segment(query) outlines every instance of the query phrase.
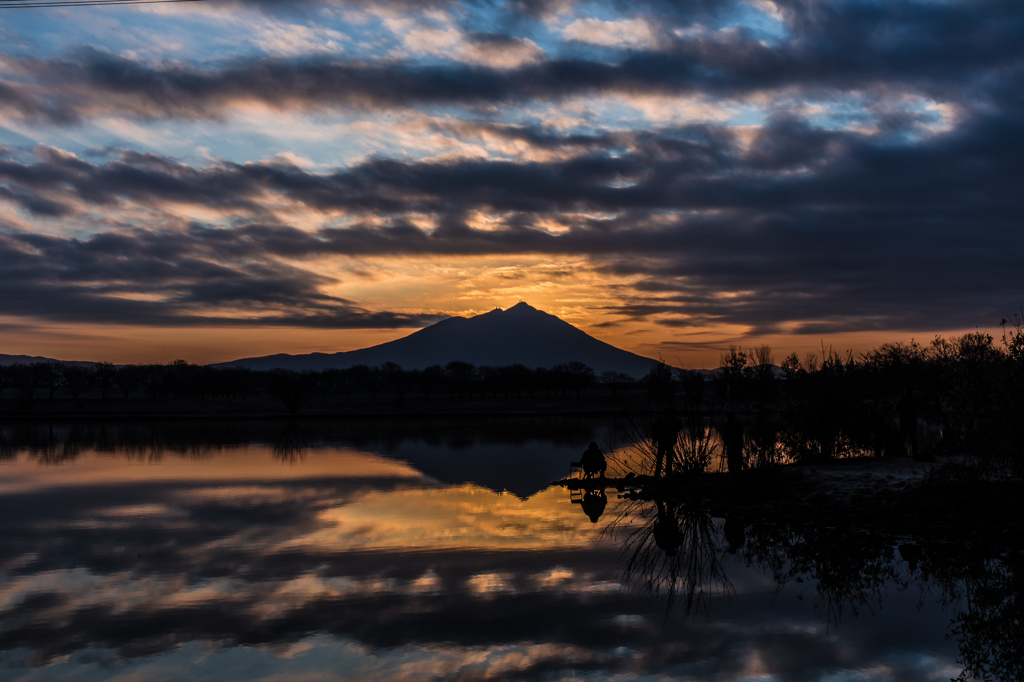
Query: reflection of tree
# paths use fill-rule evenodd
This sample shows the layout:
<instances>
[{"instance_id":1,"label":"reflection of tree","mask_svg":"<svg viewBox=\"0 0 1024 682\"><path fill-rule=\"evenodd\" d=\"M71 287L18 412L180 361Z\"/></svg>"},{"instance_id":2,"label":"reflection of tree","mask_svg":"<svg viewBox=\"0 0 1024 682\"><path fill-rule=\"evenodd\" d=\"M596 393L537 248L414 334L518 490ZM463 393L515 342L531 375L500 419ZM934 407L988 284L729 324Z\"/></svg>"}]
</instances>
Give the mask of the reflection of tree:
<instances>
[{"instance_id":1,"label":"reflection of tree","mask_svg":"<svg viewBox=\"0 0 1024 682\"><path fill-rule=\"evenodd\" d=\"M901 546L899 556L922 586L936 585L953 614L951 635L958 641L960 652L959 662L965 667L958 680L1024 680L1024 566L1019 556L1008 559L985 558L973 546L925 550L913 544ZM845 612L857 616L862 608L880 606L886 585L907 588L911 580L902 573L892 539L866 533L854 533L832 528L785 529L766 525L747 529L743 555L746 560L771 572L780 588L790 582L815 581L817 605L830 624L838 626Z\"/></svg>"},{"instance_id":2,"label":"reflection of tree","mask_svg":"<svg viewBox=\"0 0 1024 682\"><path fill-rule=\"evenodd\" d=\"M670 368L661 364L655 367L644 381L648 388L648 402L645 410L625 416L623 429L629 455L621 464L625 471L637 474L657 475L659 457L670 457L674 463L665 462L664 471L682 474L701 473L721 464L722 449L720 439L714 427L719 418L720 411L718 403L707 389L702 374L680 371L677 383L672 381Z\"/></svg>"},{"instance_id":3,"label":"reflection of tree","mask_svg":"<svg viewBox=\"0 0 1024 682\"><path fill-rule=\"evenodd\" d=\"M293 464L305 461L305 450L308 446L307 440L295 422L290 422L274 441L273 448L273 458L277 461L284 463Z\"/></svg>"},{"instance_id":4,"label":"reflection of tree","mask_svg":"<svg viewBox=\"0 0 1024 682\"><path fill-rule=\"evenodd\" d=\"M972 552L946 550L925 555L922 570L923 576L938 584L947 603L953 609L952 635L957 640L960 651L958 662L965 667L957 680L1024 680L1024 561L1019 555L1008 559L981 558Z\"/></svg>"},{"instance_id":5,"label":"reflection of tree","mask_svg":"<svg viewBox=\"0 0 1024 682\"><path fill-rule=\"evenodd\" d=\"M809 527L798 531L767 525L748 528L743 556L746 560L771 572L780 589L790 582L814 581L816 593L816 607L830 625L839 625L845 612L857 617L863 607L873 612L873 606L880 606L886 584L893 580L899 587L904 585L896 563L894 547L888 539L872 534L850 532L835 528Z\"/></svg>"},{"instance_id":6,"label":"reflection of tree","mask_svg":"<svg viewBox=\"0 0 1024 682\"><path fill-rule=\"evenodd\" d=\"M780 589L791 583L813 583L816 610L830 626L840 626L844 616L858 617L864 609L872 614L881 607L887 587L905 590L916 580L922 587L937 586L953 616L951 635L958 641L963 671L958 680L1024 680L1024 561L1019 556L1006 559L985 559L971 546L924 550L913 543L902 545L898 553L893 539L883 535L819 526L797 528L768 522L747 525L735 518L727 520L722 533L703 509L669 499L637 500L620 511L608 532L626 531L622 546L624 582L650 595L665 598L667 611L680 601L686 614L709 611L711 597L732 591L721 558L726 551L771 574ZM630 519L643 521L629 526Z\"/></svg>"},{"instance_id":7,"label":"reflection of tree","mask_svg":"<svg viewBox=\"0 0 1024 682\"><path fill-rule=\"evenodd\" d=\"M966 667L958 679L1022 680L1024 675L1024 573L1018 557L1017 566L1003 562L986 562L986 570L979 580L973 581L968 588L970 596L967 609L959 612L953 628L953 634L958 641L961 654L960 662Z\"/></svg>"},{"instance_id":8,"label":"reflection of tree","mask_svg":"<svg viewBox=\"0 0 1024 682\"><path fill-rule=\"evenodd\" d=\"M719 552L719 531L709 514L701 508L668 501L637 501L618 518L622 520L628 515L647 519L643 525L630 531L624 542L622 552L625 562L622 573L624 582L654 596L666 596L668 612L675 604L677 598L681 598L685 614L710 611L710 596L729 593L732 587L725 575ZM621 527L613 524L611 530ZM706 592L710 588L714 594Z\"/></svg>"}]
</instances>

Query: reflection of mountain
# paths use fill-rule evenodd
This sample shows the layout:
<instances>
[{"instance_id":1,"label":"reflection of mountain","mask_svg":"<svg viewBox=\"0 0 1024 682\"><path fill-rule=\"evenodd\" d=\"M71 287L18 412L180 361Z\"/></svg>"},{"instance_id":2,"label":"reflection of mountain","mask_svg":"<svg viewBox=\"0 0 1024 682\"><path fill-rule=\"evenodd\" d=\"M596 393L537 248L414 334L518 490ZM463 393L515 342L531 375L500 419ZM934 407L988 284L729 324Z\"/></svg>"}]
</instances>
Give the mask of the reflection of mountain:
<instances>
[{"instance_id":1,"label":"reflection of mountain","mask_svg":"<svg viewBox=\"0 0 1024 682\"><path fill-rule=\"evenodd\" d=\"M566 475L568 463L576 459L586 447L586 442L575 446L539 441L534 441L523 444L493 443L473 443L471 447L456 449L447 444L432 445L422 442L405 441L387 455L403 460L424 474L447 484L474 483L498 492L508 491L523 499L530 497Z\"/></svg>"},{"instance_id":2,"label":"reflection of mountain","mask_svg":"<svg viewBox=\"0 0 1024 682\"><path fill-rule=\"evenodd\" d=\"M574 361L583 362L598 372L617 371L637 376L644 375L655 361L629 352L596 339L558 318L522 303L507 310L496 310L470 318L450 318L400 339L360 350L330 354L318 353L303 355L279 354L224 363L219 366L243 366L255 369L287 368L297 370L321 370L327 368L345 368L360 364L373 366L392 361L406 369L422 369L431 365L444 365L451 361L464 361L476 365L504 366L518 363L530 368L551 366Z\"/></svg>"},{"instance_id":3,"label":"reflection of mountain","mask_svg":"<svg viewBox=\"0 0 1024 682\"><path fill-rule=\"evenodd\" d=\"M255 423L226 421L111 424L22 424L0 427L0 462L24 452L44 463L70 463L92 448L135 459L148 459L174 455L200 459L213 457L223 450L258 443L271 444L279 461L301 462L306 453L335 448L349 448L405 461L429 477L448 484L474 483L495 491L508 491L526 499L566 475L568 463L577 459L591 440L606 442L615 422L571 417L506 417L478 419L280 423L272 422Z\"/></svg>"}]
</instances>

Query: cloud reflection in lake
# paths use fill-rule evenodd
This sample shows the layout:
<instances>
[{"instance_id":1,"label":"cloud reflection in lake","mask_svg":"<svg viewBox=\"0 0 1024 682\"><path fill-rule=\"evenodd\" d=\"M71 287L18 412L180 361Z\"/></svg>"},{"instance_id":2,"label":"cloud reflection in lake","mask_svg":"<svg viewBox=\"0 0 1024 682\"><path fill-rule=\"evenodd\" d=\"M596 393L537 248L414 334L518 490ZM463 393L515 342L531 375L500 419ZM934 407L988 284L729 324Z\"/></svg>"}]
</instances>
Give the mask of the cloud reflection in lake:
<instances>
[{"instance_id":1,"label":"cloud reflection in lake","mask_svg":"<svg viewBox=\"0 0 1024 682\"><path fill-rule=\"evenodd\" d=\"M276 458L273 438L164 449L159 456L134 457L132 448L82 446L60 466L41 465L40 450L10 443L0 479L0 679L553 679L818 679L921 680L958 675L956 643L946 638L949 617L937 600L901 579L882 581L882 609L832 625L814 600L816 583L791 580L781 588L753 554L710 549L732 588L724 593L702 577L705 608L695 618L640 589L623 574L622 541L604 531L609 520L618 517L628 533L650 520L610 490L605 514L594 524L562 488L546 487L524 499L464 480L443 480L389 455L416 450L417 437L398 435L384 447L374 438L357 446L323 426L304 425L300 457ZM558 438L490 445L510 451L536 443L563 468L593 436L594 424ZM704 539L721 536L721 521L704 520ZM492 457L491 476L516 461ZM477 437L463 424L470 446L460 452L471 457ZM689 548L681 542L676 556L685 560ZM443 457L444 441L427 450Z\"/></svg>"}]
</instances>

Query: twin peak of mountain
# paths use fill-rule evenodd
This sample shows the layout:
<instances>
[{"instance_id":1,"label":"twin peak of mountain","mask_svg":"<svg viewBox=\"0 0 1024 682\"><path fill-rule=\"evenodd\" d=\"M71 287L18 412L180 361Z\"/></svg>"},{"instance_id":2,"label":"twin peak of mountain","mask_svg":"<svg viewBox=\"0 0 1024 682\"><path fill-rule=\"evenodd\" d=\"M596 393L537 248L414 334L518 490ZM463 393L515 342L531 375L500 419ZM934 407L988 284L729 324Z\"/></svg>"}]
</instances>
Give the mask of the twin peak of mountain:
<instances>
[{"instance_id":1,"label":"twin peak of mountain","mask_svg":"<svg viewBox=\"0 0 1024 682\"><path fill-rule=\"evenodd\" d=\"M238 360L221 365L266 369L320 370L330 368L345 368L361 364L372 366L391 361L409 370L445 364L451 361L463 361L479 366L500 366L520 364L530 367L547 367L574 361L584 362L597 372L615 371L639 377L646 374L655 361L618 348L594 338L557 317L522 302L506 310L498 309L469 318L455 317L446 319L397 340L359 350L329 354L288 355L284 354Z\"/></svg>"}]
</instances>

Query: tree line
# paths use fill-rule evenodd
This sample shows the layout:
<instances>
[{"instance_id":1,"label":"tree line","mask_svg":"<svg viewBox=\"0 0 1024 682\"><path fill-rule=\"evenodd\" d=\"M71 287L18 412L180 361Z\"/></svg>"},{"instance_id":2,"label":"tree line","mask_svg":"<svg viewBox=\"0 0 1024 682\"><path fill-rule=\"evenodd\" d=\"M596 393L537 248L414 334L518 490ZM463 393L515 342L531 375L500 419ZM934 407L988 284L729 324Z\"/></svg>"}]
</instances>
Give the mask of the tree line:
<instances>
[{"instance_id":1,"label":"tree line","mask_svg":"<svg viewBox=\"0 0 1024 682\"><path fill-rule=\"evenodd\" d=\"M786 461L824 462L851 456L909 455L924 459L943 453L966 454L978 462L1011 463L1018 475L1024 475L1024 439L1019 438L1019 427L1024 421L1024 329L1021 318L1002 322L1002 339L980 331L948 339L938 336L926 345L915 341L887 343L862 354L842 353L828 346L802 356L792 353L777 365L770 346L764 345L749 350L733 347L723 353L713 378L660 365L642 380L650 406L648 414L667 409L682 416L679 449L682 454L707 439L708 430L720 429L728 412L742 416L745 467L758 467Z\"/></svg>"},{"instance_id":2,"label":"tree line","mask_svg":"<svg viewBox=\"0 0 1024 682\"><path fill-rule=\"evenodd\" d=\"M299 372L285 369L259 370L202 366L177 360L169 364L117 365L108 362L74 363L45 362L0 366L0 395L12 396L20 409L29 409L40 400L52 401L60 393L77 401L88 395L93 399L177 399L181 400L242 399L261 394L276 399L293 413L314 398L360 398L375 401L383 397L400 401L413 394L428 400L439 397L451 399L530 397L558 395L580 397L603 382L617 392L620 387L636 382L631 376L617 372L605 372L600 375L581 361L531 369L521 364L493 367L455 361L418 370L406 370L391 361L372 367L362 364L344 369L309 370Z\"/></svg>"},{"instance_id":3,"label":"tree line","mask_svg":"<svg viewBox=\"0 0 1024 682\"><path fill-rule=\"evenodd\" d=\"M273 398L294 414L314 398L402 402L408 397L455 400L494 398L580 397L597 389L635 413L656 414L669 409L681 418L679 450L709 457L709 431L719 429L728 411L740 415L744 424L743 451L746 467L756 467L786 461L827 461L850 456L963 452L989 461L1007 456L1024 470L1024 452L1013 428L1024 421L1024 320L1004 321L1001 340L981 331L949 339L937 337L928 344L892 342L858 355L823 345L818 352L788 355L779 365L767 344L748 350L732 347L721 356L719 369L710 373L685 370L658 363L640 380L614 371L599 374L580 361L533 369L517 364L495 367L456 361L409 371L394 363L317 371L257 370L192 365L180 359L169 364L127 365L43 362L0 367L0 395L24 411L40 400L53 400L59 392L76 400L180 399L185 400ZM926 426L940 436L936 443L917 442L916 437Z\"/></svg>"}]
</instances>

